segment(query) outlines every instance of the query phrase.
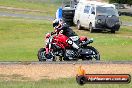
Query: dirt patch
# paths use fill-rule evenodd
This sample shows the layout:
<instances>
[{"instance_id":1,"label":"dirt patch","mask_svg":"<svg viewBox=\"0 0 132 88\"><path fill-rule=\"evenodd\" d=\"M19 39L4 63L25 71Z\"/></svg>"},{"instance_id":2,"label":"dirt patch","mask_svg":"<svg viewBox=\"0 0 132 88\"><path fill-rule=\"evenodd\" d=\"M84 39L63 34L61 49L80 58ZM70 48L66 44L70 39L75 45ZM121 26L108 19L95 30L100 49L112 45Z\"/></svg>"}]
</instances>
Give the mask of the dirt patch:
<instances>
[{"instance_id":1,"label":"dirt patch","mask_svg":"<svg viewBox=\"0 0 132 88\"><path fill-rule=\"evenodd\" d=\"M0 78L3 79L11 80L12 79L16 79L25 80L20 77L28 79L29 80L35 80L35 81L43 79L51 79L66 78L75 77L76 73L77 75L77 71L78 67L82 64L31 64L27 65L0 65ZM132 64L83 64L82 66L86 71L89 74L132 74Z\"/></svg>"}]
</instances>

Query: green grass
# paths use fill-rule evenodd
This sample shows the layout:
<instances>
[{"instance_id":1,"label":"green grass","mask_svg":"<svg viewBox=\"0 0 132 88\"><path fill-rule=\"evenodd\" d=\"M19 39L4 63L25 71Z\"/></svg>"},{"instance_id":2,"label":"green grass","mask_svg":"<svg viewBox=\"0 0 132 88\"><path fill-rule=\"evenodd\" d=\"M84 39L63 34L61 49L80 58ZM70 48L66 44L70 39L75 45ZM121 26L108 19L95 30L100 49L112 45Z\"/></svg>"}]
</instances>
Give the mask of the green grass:
<instances>
[{"instance_id":1,"label":"green grass","mask_svg":"<svg viewBox=\"0 0 132 88\"><path fill-rule=\"evenodd\" d=\"M122 21L125 22L123 21L128 22L132 22L132 17L128 16L120 16L121 21Z\"/></svg>"},{"instance_id":2,"label":"green grass","mask_svg":"<svg viewBox=\"0 0 132 88\"><path fill-rule=\"evenodd\" d=\"M130 88L132 87L132 83L128 84L86 84L82 86L78 85L76 82L75 78L71 78L67 79L63 79L49 80L44 79L46 80L34 81L29 82L31 81L26 82L16 81L0 81L0 88Z\"/></svg>"},{"instance_id":3,"label":"green grass","mask_svg":"<svg viewBox=\"0 0 132 88\"><path fill-rule=\"evenodd\" d=\"M101 60L106 60L104 61L113 60L132 60L131 56L132 57L131 53L132 51L131 47L132 49L132 29L131 29L132 27L130 27L122 26L120 30L120 32L119 30L116 34L106 33L92 33L92 34L87 31L83 30L78 31L77 29L76 31L80 36L84 35L83 36L93 37L94 39L94 43L90 45L96 46L95 47L97 48L101 55Z\"/></svg>"},{"instance_id":4,"label":"green grass","mask_svg":"<svg viewBox=\"0 0 132 88\"><path fill-rule=\"evenodd\" d=\"M35 20L31 20L12 18L0 18L1 21L0 26L0 56L0 60L10 61L11 60L20 60L24 61L29 60L38 60L34 58L37 58L37 50L41 47L43 46L44 36L47 32L52 30L52 28L50 24L50 22Z\"/></svg>"},{"instance_id":5,"label":"green grass","mask_svg":"<svg viewBox=\"0 0 132 88\"><path fill-rule=\"evenodd\" d=\"M49 32L53 31L52 25L51 22L41 20L37 20L25 19L17 18L3 17L5 18L0 17L1 22L0 23L0 61L37 61L37 53L38 49L44 46L44 37L47 32ZM120 31L115 34L107 33L92 33L92 34L87 31L83 30L76 30L76 28L73 28L79 35L80 36L84 35L85 36L94 38L94 43L90 44L93 46L96 48L97 48L101 55L101 60L107 60L105 61L112 60L132 60L132 53L131 55L132 49L132 31L131 27L127 27L125 26L121 28Z\"/></svg>"},{"instance_id":6,"label":"green grass","mask_svg":"<svg viewBox=\"0 0 132 88\"><path fill-rule=\"evenodd\" d=\"M55 6L56 5L59 3L52 3L45 1L47 2L38 2L40 1L36 2L33 2L33 0L0 0L0 5L3 6L9 6L19 8L24 8L28 9L26 8L30 9L35 10L35 9L44 11L49 10L49 9L54 10ZM47 5L47 3L48 3L48 4ZM50 4L49 5L49 3L50 3Z\"/></svg>"},{"instance_id":7,"label":"green grass","mask_svg":"<svg viewBox=\"0 0 132 88\"><path fill-rule=\"evenodd\" d=\"M55 12L56 12L57 8L61 6L61 3L55 3L55 0L54 3L51 3L51 1L47 1L45 0L45 2L42 2L42 0L0 0L0 5L3 6L11 7L15 8L28 9L34 10L38 10L41 12L37 12L25 11L21 11L13 10L9 9L11 10L5 9L0 9L2 12L6 12L19 13L27 14L38 15L49 15L54 16Z\"/></svg>"}]
</instances>

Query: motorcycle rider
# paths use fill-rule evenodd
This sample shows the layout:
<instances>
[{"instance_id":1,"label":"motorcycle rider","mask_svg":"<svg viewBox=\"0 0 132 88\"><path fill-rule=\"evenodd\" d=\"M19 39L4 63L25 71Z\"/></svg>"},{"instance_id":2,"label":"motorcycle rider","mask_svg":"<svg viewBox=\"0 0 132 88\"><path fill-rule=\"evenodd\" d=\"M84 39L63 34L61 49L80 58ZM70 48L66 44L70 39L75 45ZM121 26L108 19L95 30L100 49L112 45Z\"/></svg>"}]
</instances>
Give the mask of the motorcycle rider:
<instances>
[{"instance_id":1,"label":"motorcycle rider","mask_svg":"<svg viewBox=\"0 0 132 88\"><path fill-rule=\"evenodd\" d=\"M53 22L53 28L54 28L56 33L61 33L69 38L67 41L67 44L68 43L72 42L71 43L70 45L74 48L74 49L79 50L79 46L74 42L77 42L79 39L78 35L65 23L62 19L55 19ZM69 39L71 41L69 42L68 41Z\"/></svg>"},{"instance_id":2,"label":"motorcycle rider","mask_svg":"<svg viewBox=\"0 0 132 88\"><path fill-rule=\"evenodd\" d=\"M63 21L62 19L55 19L53 22L53 27L55 31L56 32L52 32L51 35L53 34L57 34L55 33L59 34L60 33L68 37L69 39L67 41L68 44L70 45L76 50L80 53L81 52L81 48L77 45L77 42L79 42L79 38L77 34L64 22ZM48 44L46 44L46 59L47 57L48 61L52 61L51 57L52 59L52 56L50 52L48 52ZM49 35L48 33L47 35ZM69 41L71 42L68 42Z\"/></svg>"}]
</instances>

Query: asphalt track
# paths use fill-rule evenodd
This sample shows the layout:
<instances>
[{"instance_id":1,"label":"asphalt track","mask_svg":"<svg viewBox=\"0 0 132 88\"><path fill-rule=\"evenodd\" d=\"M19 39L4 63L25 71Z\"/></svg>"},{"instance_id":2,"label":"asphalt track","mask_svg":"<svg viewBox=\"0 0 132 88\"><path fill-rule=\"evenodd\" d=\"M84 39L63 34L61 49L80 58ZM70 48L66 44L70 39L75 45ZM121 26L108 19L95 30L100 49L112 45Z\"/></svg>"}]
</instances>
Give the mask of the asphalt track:
<instances>
[{"instance_id":1,"label":"asphalt track","mask_svg":"<svg viewBox=\"0 0 132 88\"><path fill-rule=\"evenodd\" d=\"M0 65L18 65L16 64L21 65L26 65L33 64L31 65L36 64L132 64L132 61L70 61L66 62L68 61L64 61L50 62L45 62L31 61L8 61L6 62L2 61L1 60Z\"/></svg>"},{"instance_id":2,"label":"asphalt track","mask_svg":"<svg viewBox=\"0 0 132 88\"><path fill-rule=\"evenodd\" d=\"M40 20L44 20L53 21L54 18L50 16L37 16L25 14L18 14L5 12L0 12L0 16L7 17L11 17L22 18L31 19Z\"/></svg>"}]
</instances>

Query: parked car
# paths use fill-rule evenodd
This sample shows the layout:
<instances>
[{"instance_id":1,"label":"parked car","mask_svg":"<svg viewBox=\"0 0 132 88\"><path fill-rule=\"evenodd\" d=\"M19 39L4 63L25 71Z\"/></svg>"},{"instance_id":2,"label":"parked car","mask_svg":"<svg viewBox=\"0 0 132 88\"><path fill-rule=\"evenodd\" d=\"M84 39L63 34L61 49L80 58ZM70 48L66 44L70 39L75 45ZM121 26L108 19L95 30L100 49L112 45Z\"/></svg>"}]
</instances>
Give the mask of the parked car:
<instances>
[{"instance_id":1,"label":"parked car","mask_svg":"<svg viewBox=\"0 0 132 88\"><path fill-rule=\"evenodd\" d=\"M116 3L112 3L115 5L116 9L125 9L125 6L122 4Z\"/></svg>"},{"instance_id":2,"label":"parked car","mask_svg":"<svg viewBox=\"0 0 132 88\"><path fill-rule=\"evenodd\" d=\"M112 32L110 33L115 33L115 31L119 31L120 27L120 22L118 12L116 8L115 9L115 5L111 4L104 3L93 1L86 1L84 0L85 2L80 2L83 1L83 0L82 0L81 0L78 4L76 9L75 11L74 20L74 24L76 24L78 29L80 30L81 29L83 28L81 27L85 28L90 29L88 30L92 33L95 30L107 30Z\"/></svg>"}]
</instances>

